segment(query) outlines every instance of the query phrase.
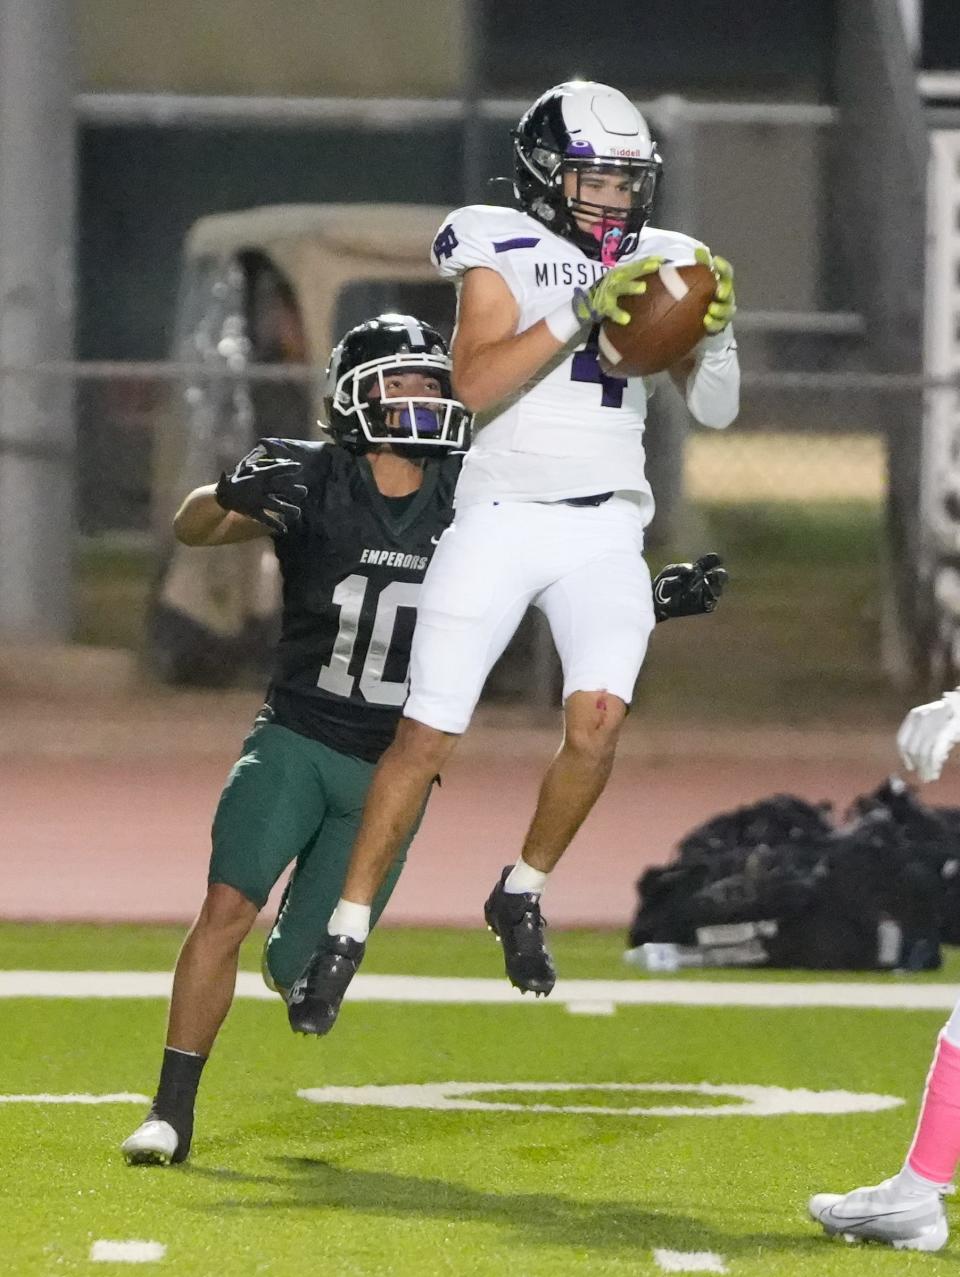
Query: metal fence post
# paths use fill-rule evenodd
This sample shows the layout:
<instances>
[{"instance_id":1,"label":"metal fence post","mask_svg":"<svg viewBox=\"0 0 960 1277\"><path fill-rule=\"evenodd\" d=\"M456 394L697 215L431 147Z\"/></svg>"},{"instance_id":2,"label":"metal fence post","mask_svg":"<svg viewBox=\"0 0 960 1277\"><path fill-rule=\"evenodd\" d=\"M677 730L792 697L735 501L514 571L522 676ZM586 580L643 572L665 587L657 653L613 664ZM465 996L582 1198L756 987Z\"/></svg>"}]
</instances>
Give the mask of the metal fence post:
<instances>
[{"instance_id":1,"label":"metal fence post","mask_svg":"<svg viewBox=\"0 0 960 1277\"><path fill-rule=\"evenodd\" d=\"M69 0L0 0L0 368L30 368L43 361L69 359L72 349L75 145L74 141L72 5ZM0 375L0 635L10 638L68 638L72 624L71 587L74 525L72 390L70 380Z\"/></svg>"},{"instance_id":2,"label":"metal fence post","mask_svg":"<svg viewBox=\"0 0 960 1277\"><path fill-rule=\"evenodd\" d=\"M480 108L482 94L483 30L480 0L464 0L463 14L464 32L464 73L462 91L463 121L462 128L462 192L464 205L481 201L481 184L485 172L484 121Z\"/></svg>"}]
</instances>

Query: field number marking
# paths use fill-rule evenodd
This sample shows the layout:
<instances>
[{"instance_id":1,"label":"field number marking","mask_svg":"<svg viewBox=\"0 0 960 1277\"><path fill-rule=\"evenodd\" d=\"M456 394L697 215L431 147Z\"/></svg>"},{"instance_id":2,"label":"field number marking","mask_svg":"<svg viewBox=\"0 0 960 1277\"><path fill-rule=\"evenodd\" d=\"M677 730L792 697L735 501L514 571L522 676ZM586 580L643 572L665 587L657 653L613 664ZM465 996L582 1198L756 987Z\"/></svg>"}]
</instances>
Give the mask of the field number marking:
<instances>
[{"instance_id":1,"label":"field number marking","mask_svg":"<svg viewBox=\"0 0 960 1277\"><path fill-rule=\"evenodd\" d=\"M297 1096L314 1103L414 1109L525 1113L563 1113L625 1117L643 1116L668 1117L780 1116L789 1114L830 1115L880 1111L902 1105L905 1101L897 1096L843 1091L819 1091L771 1086L699 1083L489 1082L447 1082L377 1086L330 1086L297 1090ZM563 1093L584 1091L696 1095L729 1098L731 1103L696 1106L689 1104L643 1104L629 1107L595 1104L513 1103L501 1100L489 1101L474 1097L491 1092Z\"/></svg>"}]
</instances>

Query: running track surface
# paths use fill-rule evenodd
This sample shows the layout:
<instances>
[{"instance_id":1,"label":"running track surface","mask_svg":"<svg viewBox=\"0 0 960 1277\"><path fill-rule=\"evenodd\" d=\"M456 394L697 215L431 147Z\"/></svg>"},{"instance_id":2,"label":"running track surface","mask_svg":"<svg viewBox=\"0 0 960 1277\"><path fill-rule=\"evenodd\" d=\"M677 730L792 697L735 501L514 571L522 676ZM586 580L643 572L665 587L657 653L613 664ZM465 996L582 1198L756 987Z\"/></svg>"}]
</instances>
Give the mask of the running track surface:
<instances>
[{"instance_id":1,"label":"running track surface","mask_svg":"<svg viewBox=\"0 0 960 1277\"><path fill-rule=\"evenodd\" d=\"M204 891L210 819L224 779L258 703L246 694L178 696L168 693L78 702L20 698L8 703L0 743L0 918L30 920L189 921L199 906ZM634 908L636 878L645 866L667 860L676 841L698 823L722 811L783 790L832 803L842 812L856 795L873 788L895 767L891 730L864 733L752 730L718 736L710 731L649 729L631 720L608 788L555 873L544 903L551 924L626 927ZM516 857L544 767L557 743L557 726L533 728L502 714L480 717L434 793L423 825L386 918L391 924L480 925L483 902L502 866ZM960 804L960 766L924 793L931 802Z\"/></svg>"}]
</instances>

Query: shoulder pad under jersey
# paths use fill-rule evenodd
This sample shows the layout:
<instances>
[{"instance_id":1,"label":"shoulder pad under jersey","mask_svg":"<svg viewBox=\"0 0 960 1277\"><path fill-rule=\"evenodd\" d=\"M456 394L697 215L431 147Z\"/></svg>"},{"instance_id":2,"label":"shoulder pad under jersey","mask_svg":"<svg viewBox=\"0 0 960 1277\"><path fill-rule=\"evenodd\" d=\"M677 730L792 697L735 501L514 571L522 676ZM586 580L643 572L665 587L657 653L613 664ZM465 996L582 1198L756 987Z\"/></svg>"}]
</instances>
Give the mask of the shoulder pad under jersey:
<instances>
[{"instance_id":1,"label":"shoulder pad under jersey","mask_svg":"<svg viewBox=\"0 0 960 1277\"><path fill-rule=\"evenodd\" d=\"M456 278L470 268L482 266L498 270L500 254L523 243L524 247L531 247L549 235L548 231L520 210L486 205L472 205L455 210L444 222L433 241L431 258L440 275L446 278Z\"/></svg>"}]
</instances>

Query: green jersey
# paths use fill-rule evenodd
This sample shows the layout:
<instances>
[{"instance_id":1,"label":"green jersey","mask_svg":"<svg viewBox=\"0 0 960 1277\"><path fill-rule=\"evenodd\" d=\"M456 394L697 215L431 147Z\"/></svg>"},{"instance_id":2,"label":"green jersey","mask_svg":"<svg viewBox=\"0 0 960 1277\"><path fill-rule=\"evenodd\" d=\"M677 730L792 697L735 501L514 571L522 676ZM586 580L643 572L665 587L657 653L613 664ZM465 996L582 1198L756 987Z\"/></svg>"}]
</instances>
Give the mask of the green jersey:
<instances>
[{"instance_id":1,"label":"green jersey","mask_svg":"<svg viewBox=\"0 0 960 1277\"><path fill-rule=\"evenodd\" d=\"M267 703L276 722L345 754L375 762L391 742L407 694L409 659L420 585L440 537L452 519L452 500L461 457L425 462L423 484L414 495L390 499L379 493L368 461L332 444L284 440L286 447L304 462L301 480L308 488L301 519L288 533L273 538L284 584L281 632Z\"/></svg>"}]
</instances>

